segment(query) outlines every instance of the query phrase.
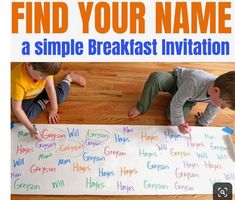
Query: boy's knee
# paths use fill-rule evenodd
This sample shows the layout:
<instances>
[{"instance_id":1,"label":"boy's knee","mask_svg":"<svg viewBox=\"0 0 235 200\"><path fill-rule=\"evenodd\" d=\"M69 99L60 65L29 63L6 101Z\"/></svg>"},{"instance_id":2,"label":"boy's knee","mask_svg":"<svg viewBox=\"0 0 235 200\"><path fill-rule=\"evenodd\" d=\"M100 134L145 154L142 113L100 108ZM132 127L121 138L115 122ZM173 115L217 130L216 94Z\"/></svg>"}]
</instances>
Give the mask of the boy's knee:
<instances>
[{"instance_id":1,"label":"boy's knee","mask_svg":"<svg viewBox=\"0 0 235 200\"><path fill-rule=\"evenodd\" d=\"M66 98L64 95L63 97L61 97L57 99L57 103L60 104L64 102L65 102Z\"/></svg>"},{"instance_id":2,"label":"boy's knee","mask_svg":"<svg viewBox=\"0 0 235 200\"><path fill-rule=\"evenodd\" d=\"M150 82L154 83L158 83L161 79L161 73L157 72L152 72L154 73L151 73L148 79Z\"/></svg>"},{"instance_id":3,"label":"boy's knee","mask_svg":"<svg viewBox=\"0 0 235 200\"><path fill-rule=\"evenodd\" d=\"M160 75L159 72L154 72L150 74L149 79L153 79L154 80L159 79Z\"/></svg>"},{"instance_id":4,"label":"boy's knee","mask_svg":"<svg viewBox=\"0 0 235 200\"><path fill-rule=\"evenodd\" d=\"M70 86L68 83L68 81L63 80L57 85L56 89L57 99L57 103L60 104L62 103L67 99Z\"/></svg>"}]
</instances>

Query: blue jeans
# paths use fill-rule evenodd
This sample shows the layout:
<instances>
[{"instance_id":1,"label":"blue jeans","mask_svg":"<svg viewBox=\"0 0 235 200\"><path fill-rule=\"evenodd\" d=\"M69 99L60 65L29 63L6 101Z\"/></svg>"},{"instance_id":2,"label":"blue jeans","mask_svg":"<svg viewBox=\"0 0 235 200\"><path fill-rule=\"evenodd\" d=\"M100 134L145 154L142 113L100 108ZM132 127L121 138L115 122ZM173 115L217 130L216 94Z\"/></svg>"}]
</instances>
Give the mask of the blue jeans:
<instances>
[{"instance_id":1,"label":"blue jeans","mask_svg":"<svg viewBox=\"0 0 235 200\"><path fill-rule=\"evenodd\" d=\"M30 121L33 122L42 111L45 110L47 105L45 104L43 100L49 100L46 90L44 89L38 96L33 99L29 99L25 100L22 101L22 108ZM63 103L66 99L67 98L70 87L70 83L66 80L62 80L55 88L56 91L57 101L58 104Z\"/></svg>"}]
</instances>

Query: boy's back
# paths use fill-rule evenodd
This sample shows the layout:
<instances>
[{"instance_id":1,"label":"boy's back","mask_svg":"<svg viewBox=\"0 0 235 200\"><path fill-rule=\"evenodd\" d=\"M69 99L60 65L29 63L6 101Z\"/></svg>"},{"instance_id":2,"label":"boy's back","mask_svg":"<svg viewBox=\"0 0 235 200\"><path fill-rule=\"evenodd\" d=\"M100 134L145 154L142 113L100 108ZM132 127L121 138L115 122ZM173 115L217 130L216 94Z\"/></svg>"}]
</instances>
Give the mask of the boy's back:
<instances>
[{"instance_id":1,"label":"boy's back","mask_svg":"<svg viewBox=\"0 0 235 200\"><path fill-rule=\"evenodd\" d=\"M214 81L217 77L214 75L204 71L195 69L189 69L177 67L178 68L175 68L176 77L177 77L176 81L178 89L176 93L173 97L170 105L171 111L171 122L173 125L177 125L183 122L184 121L184 117L182 114L182 108L184 105L186 101L193 102L207 102L209 103L203 115L198 122L202 125L208 125L212 120L219 109L218 107L211 104L210 101L210 97L208 94L208 88L212 85Z\"/></svg>"},{"instance_id":2,"label":"boy's back","mask_svg":"<svg viewBox=\"0 0 235 200\"><path fill-rule=\"evenodd\" d=\"M24 99L30 99L34 98L44 89L46 82L46 80L43 80L33 81L30 77L27 72L26 66L23 66L25 65L21 63L14 67L11 72L11 98L16 101L21 101Z\"/></svg>"},{"instance_id":3,"label":"boy's back","mask_svg":"<svg viewBox=\"0 0 235 200\"><path fill-rule=\"evenodd\" d=\"M209 87L214 81L214 80L218 77L214 75L209 73L202 70L194 69L189 69L178 67L176 67L175 70L177 74L177 86L178 88L183 87L184 92L185 91L185 95L183 92L181 95L184 96L184 95L188 96L192 96L192 101L204 101L208 102L209 100L207 93L207 91ZM189 94L186 93L187 92L189 92Z\"/></svg>"}]
</instances>

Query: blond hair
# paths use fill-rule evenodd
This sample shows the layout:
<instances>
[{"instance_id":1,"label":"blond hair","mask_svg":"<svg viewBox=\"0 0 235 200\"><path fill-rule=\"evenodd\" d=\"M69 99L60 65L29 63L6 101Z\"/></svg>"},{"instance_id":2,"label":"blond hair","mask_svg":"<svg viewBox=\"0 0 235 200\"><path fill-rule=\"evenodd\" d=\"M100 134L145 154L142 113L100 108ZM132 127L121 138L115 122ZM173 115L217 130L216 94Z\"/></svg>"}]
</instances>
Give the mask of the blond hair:
<instances>
[{"instance_id":1,"label":"blond hair","mask_svg":"<svg viewBox=\"0 0 235 200\"><path fill-rule=\"evenodd\" d=\"M230 71L217 77L215 81L214 82L214 86L219 88L220 90L220 98L226 102L229 106L230 109L235 110L235 71Z\"/></svg>"},{"instance_id":2,"label":"blond hair","mask_svg":"<svg viewBox=\"0 0 235 200\"><path fill-rule=\"evenodd\" d=\"M61 62L30 62L31 66L32 64L33 69L42 73L46 75L55 75L59 72L61 64Z\"/></svg>"}]
</instances>

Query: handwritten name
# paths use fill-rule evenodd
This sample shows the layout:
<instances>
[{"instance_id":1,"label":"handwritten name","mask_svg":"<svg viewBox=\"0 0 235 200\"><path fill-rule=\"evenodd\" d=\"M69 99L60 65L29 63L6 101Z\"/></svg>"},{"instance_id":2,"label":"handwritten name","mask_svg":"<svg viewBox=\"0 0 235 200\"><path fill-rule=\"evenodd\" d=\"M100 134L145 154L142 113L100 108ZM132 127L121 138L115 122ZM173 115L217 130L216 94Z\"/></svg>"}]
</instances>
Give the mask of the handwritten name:
<instances>
[{"instance_id":1,"label":"handwritten name","mask_svg":"<svg viewBox=\"0 0 235 200\"><path fill-rule=\"evenodd\" d=\"M157 157L158 156L156 152L155 151L153 152L149 152L144 149L139 149L139 157L147 157L149 159L153 157Z\"/></svg>"},{"instance_id":2,"label":"handwritten name","mask_svg":"<svg viewBox=\"0 0 235 200\"><path fill-rule=\"evenodd\" d=\"M124 134L133 132L133 128L130 128L126 126L122 128L124 129L123 130Z\"/></svg>"},{"instance_id":3,"label":"handwritten name","mask_svg":"<svg viewBox=\"0 0 235 200\"><path fill-rule=\"evenodd\" d=\"M105 185L103 182L95 181L97 180L92 180L91 176L90 178L86 178L86 188L88 188L98 190L102 189L106 186Z\"/></svg>"},{"instance_id":4,"label":"handwritten name","mask_svg":"<svg viewBox=\"0 0 235 200\"><path fill-rule=\"evenodd\" d=\"M183 164L184 168L188 168L192 169L199 168L199 164L197 163L191 162L193 163L191 163L187 161L183 161Z\"/></svg>"},{"instance_id":5,"label":"handwritten name","mask_svg":"<svg viewBox=\"0 0 235 200\"><path fill-rule=\"evenodd\" d=\"M80 172L84 174L86 172L90 171L91 169L89 165L81 165L78 163L73 163L72 168L73 166L73 172Z\"/></svg>"},{"instance_id":6,"label":"handwritten name","mask_svg":"<svg viewBox=\"0 0 235 200\"><path fill-rule=\"evenodd\" d=\"M65 186L64 181L63 179L60 180L52 181L52 186L54 189L61 188Z\"/></svg>"},{"instance_id":7,"label":"handwritten name","mask_svg":"<svg viewBox=\"0 0 235 200\"><path fill-rule=\"evenodd\" d=\"M22 145L19 146L18 144L17 147L16 154L22 154L26 155L34 152L34 148L32 147L25 147Z\"/></svg>"},{"instance_id":8,"label":"handwritten name","mask_svg":"<svg viewBox=\"0 0 235 200\"><path fill-rule=\"evenodd\" d=\"M76 157L82 155L83 151L84 151L84 147L83 144L79 143L79 142L74 140L68 139L69 140L64 140L59 142L58 144L57 142L57 150L59 154L60 152L63 156L70 157Z\"/></svg>"},{"instance_id":9,"label":"handwritten name","mask_svg":"<svg viewBox=\"0 0 235 200\"><path fill-rule=\"evenodd\" d=\"M134 191L134 186L132 185L122 183L124 182L118 181L117 182L117 190L123 191L127 193L130 192Z\"/></svg>"},{"instance_id":10,"label":"handwritten name","mask_svg":"<svg viewBox=\"0 0 235 200\"><path fill-rule=\"evenodd\" d=\"M187 157L191 156L191 153L189 152L181 151L177 151L173 148L171 148L170 151L170 155L175 157L179 157L184 158L182 157Z\"/></svg>"},{"instance_id":11,"label":"handwritten name","mask_svg":"<svg viewBox=\"0 0 235 200\"><path fill-rule=\"evenodd\" d=\"M179 134L175 134L177 133L172 132L169 130L166 131L164 131L164 133L165 139L174 140L176 141L177 140L183 137Z\"/></svg>"},{"instance_id":12,"label":"handwritten name","mask_svg":"<svg viewBox=\"0 0 235 200\"><path fill-rule=\"evenodd\" d=\"M194 142L193 143L191 139L187 139L187 146L191 148L196 148L197 149L201 148L205 146L203 143L203 142L198 143Z\"/></svg>"},{"instance_id":13,"label":"handwritten name","mask_svg":"<svg viewBox=\"0 0 235 200\"><path fill-rule=\"evenodd\" d=\"M116 174L112 171L106 170L103 168L99 168L99 174L98 172L100 178L101 177L105 177L110 178L108 177L113 176Z\"/></svg>"},{"instance_id":14,"label":"handwritten name","mask_svg":"<svg viewBox=\"0 0 235 200\"><path fill-rule=\"evenodd\" d=\"M163 143L164 144L156 144L157 149L158 151L162 151L167 150L167 144Z\"/></svg>"},{"instance_id":15,"label":"handwritten name","mask_svg":"<svg viewBox=\"0 0 235 200\"><path fill-rule=\"evenodd\" d=\"M51 140L64 139L66 138L66 134L64 133L51 133L46 129L43 130L43 131L38 134L38 137L43 140Z\"/></svg>"},{"instance_id":16,"label":"handwritten name","mask_svg":"<svg viewBox=\"0 0 235 200\"><path fill-rule=\"evenodd\" d=\"M213 169L215 171L224 169L223 168L221 164L212 163L209 161L204 161L204 164L206 168Z\"/></svg>"},{"instance_id":17,"label":"handwritten name","mask_svg":"<svg viewBox=\"0 0 235 200\"><path fill-rule=\"evenodd\" d=\"M40 185L37 184L27 183L20 182L20 180L18 177L14 182L14 188L16 189L28 191L33 190L38 190L40 189Z\"/></svg>"},{"instance_id":18,"label":"handwritten name","mask_svg":"<svg viewBox=\"0 0 235 200\"><path fill-rule=\"evenodd\" d=\"M109 132L105 130L101 129L97 129L99 130L88 130L87 134L87 138L100 141L104 141L108 139L109 137Z\"/></svg>"},{"instance_id":19,"label":"handwritten name","mask_svg":"<svg viewBox=\"0 0 235 200\"><path fill-rule=\"evenodd\" d=\"M209 181L212 186L217 182L221 182L221 180L216 178L209 178Z\"/></svg>"},{"instance_id":20,"label":"handwritten name","mask_svg":"<svg viewBox=\"0 0 235 200\"><path fill-rule=\"evenodd\" d=\"M217 154L217 158L220 160L226 160L228 158L226 154L219 154L221 153Z\"/></svg>"},{"instance_id":21,"label":"handwritten name","mask_svg":"<svg viewBox=\"0 0 235 200\"><path fill-rule=\"evenodd\" d=\"M147 168L149 169L153 169L157 171L165 170L169 170L169 166L167 165L162 164L154 163L150 161L148 161L147 164Z\"/></svg>"},{"instance_id":22,"label":"handwritten name","mask_svg":"<svg viewBox=\"0 0 235 200\"><path fill-rule=\"evenodd\" d=\"M71 160L69 159L62 159L64 158L58 160L58 165L57 163L58 166L63 165L70 164L71 162Z\"/></svg>"},{"instance_id":23,"label":"handwritten name","mask_svg":"<svg viewBox=\"0 0 235 200\"><path fill-rule=\"evenodd\" d=\"M29 132L26 132L22 130L21 130L19 131L18 132L18 138L23 137L25 137L29 135Z\"/></svg>"},{"instance_id":24,"label":"handwritten name","mask_svg":"<svg viewBox=\"0 0 235 200\"><path fill-rule=\"evenodd\" d=\"M141 141L147 141L153 143L151 142L159 140L159 137L155 135L151 135L146 133L147 132L141 132Z\"/></svg>"},{"instance_id":25,"label":"handwritten name","mask_svg":"<svg viewBox=\"0 0 235 200\"><path fill-rule=\"evenodd\" d=\"M94 155L92 156L87 154L89 153L85 152L83 154L83 160L86 161L90 161L94 163L97 162L101 161L105 161L105 157L103 156L98 156Z\"/></svg>"},{"instance_id":26,"label":"handwritten name","mask_svg":"<svg viewBox=\"0 0 235 200\"><path fill-rule=\"evenodd\" d=\"M199 174L198 173L190 172L180 171L180 169L178 168L175 169L175 174L176 178L180 178L178 179L183 178L187 178L188 180L192 178L199 178Z\"/></svg>"},{"instance_id":27,"label":"handwritten name","mask_svg":"<svg viewBox=\"0 0 235 200\"><path fill-rule=\"evenodd\" d=\"M22 166L26 163L25 162L24 158L19 158L18 160L14 160L13 158L13 166L14 168L17 167Z\"/></svg>"},{"instance_id":28,"label":"handwritten name","mask_svg":"<svg viewBox=\"0 0 235 200\"><path fill-rule=\"evenodd\" d=\"M196 155L198 159L207 159L208 157L207 153L203 152L196 152Z\"/></svg>"},{"instance_id":29,"label":"handwritten name","mask_svg":"<svg viewBox=\"0 0 235 200\"><path fill-rule=\"evenodd\" d=\"M115 134L115 142L118 143L124 144L131 141L130 140L128 137L123 137L118 134Z\"/></svg>"},{"instance_id":30,"label":"handwritten name","mask_svg":"<svg viewBox=\"0 0 235 200\"><path fill-rule=\"evenodd\" d=\"M15 178L20 177L23 175L19 172L12 172L11 174L11 178Z\"/></svg>"},{"instance_id":31,"label":"handwritten name","mask_svg":"<svg viewBox=\"0 0 235 200\"><path fill-rule=\"evenodd\" d=\"M30 167L30 173L35 174L33 173L38 173L43 175L44 174L50 173L54 173L56 172L56 168L54 167L46 167L44 166L40 167L34 164Z\"/></svg>"},{"instance_id":32,"label":"handwritten name","mask_svg":"<svg viewBox=\"0 0 235 200\"><path fill-rule=\"evenodd\" d=\"M110 146L106 146L104 149L104 154L107 156L112 156L112 155L116 157L114 158L123 157L121 156L126 156L126 153L121 151L115 150L110 150Z\"/></svg>"},{"instance_id":33,"label":"handwritten name","mask_svg":"<svg viewBox=\"0 0 235 200\"><path fill-rule=\"evenodd\" d=\"M75 128L69 129L71 128L67 128L67 131L69 138L74 138L75 136L75 138L79 136L80 135L79 130L80 129Z\"/></svg>"},{"instance_id":34,"label":"handwritten name","mask_svg":"<svg viewBox=\"0 0 235 200\"><path fill-rule=\"evenodd\" d=\"M60 151L62 152L66 151L70 152L77 151L81 151L83 148L82 144L72 145L67 145L61 144L59 148Z\"/></svg>"},{"instance_id":35,"label":"handwritten name","mask_svg":"<svg viewBox=\"0 0 235 200\"><path fill-rule=\"evenodd\" d=\"M182 184L177 183L179 182L175 182L174 187L176 190L185 191L183 192L192 191L194 190L194 187L190 185Z\"/></svg>"},{"instance_id":36,"label":"handwritten name","mask_svg":"<svg viewBox=\"0 0 235 200\"><path fill-rule=\"evenodd\" d=\"M37 141L35 144L35 147L39 149L47 150L51 150L56 147L56 143L54 142L41 141Z\"/></svg>"},{"instance_id":37,"label":"handwritten name","mask_svg":"<svg viewBox=\"0 0 235 200\"><path fill-rule=\"evenodd\" d=\"M211 142L210 145L210 149L213 150L223 151L227 151L228 149L226 146L216 145Z\"/></svg>"},{"instance_id":38,"label":"handwritten name","mask_svg":"<svg viewBox=\"0 0 235 200\"><path fill-rule=\"evenodd\" d=\"M205 135L204 133L204 137L209 140L212 140L216 138L212 135L206 133Z\"/></svg>"},{"instance_id":39,"label":"handwritten name","mask_svg":"<svg viewBox=\"0 0 235 200\"><path fill-rule=\"evenodd\" d=\"M129 169L125 167L121 167L120 170L120 175L123 176L127 176L131 177L133 175L138 173L138 172L135 168L131 169Z\"/></svg>"},{"instance_id":40,"label":"handwritten name","mask_svg":"<svg viewBox=\"0 0 235 200\"><path fill-rule=\"evenodd\" d=\"M95 148L97 148L103 145L103 142L89 139L86 139L84 143L86 147L94 149Z\"/></svg>"},{"instance_id":41,"label":"handwritten name","mask_svg":"<svg viewBox=\"0 0 235 200\"><path fill-rule=\"evenodd\" d=\"M38 160L47 159L52 157L52 153L45 154L43 153L41 154L39 154L38 159Z\"/></svg>"},{"instance_id":42,"label":"handwritten name","mask_svg":"<svg viewBox=\"0 0 235 200\"><path fill-rule=\"evenodd\" d=\"M156 183L152 183L147 180L144 180L144 188L146 189L157 190L155 191L159 190L163 190L168 189L168 185L164 184Z\"/></svg>"},{"instance_id":43,"label":"handwritten name","mask_svg":"<svg viewBox=\"0 0 235 200\"><path fill-rule=\"evenodd\" d=\"M230 181L231 180L235 180L235 173L234 172L231 172L227 173L223 173L225 178L226 178L226 180Z\"/></svg>"}]
</instances>

